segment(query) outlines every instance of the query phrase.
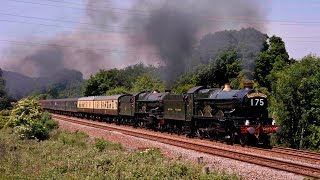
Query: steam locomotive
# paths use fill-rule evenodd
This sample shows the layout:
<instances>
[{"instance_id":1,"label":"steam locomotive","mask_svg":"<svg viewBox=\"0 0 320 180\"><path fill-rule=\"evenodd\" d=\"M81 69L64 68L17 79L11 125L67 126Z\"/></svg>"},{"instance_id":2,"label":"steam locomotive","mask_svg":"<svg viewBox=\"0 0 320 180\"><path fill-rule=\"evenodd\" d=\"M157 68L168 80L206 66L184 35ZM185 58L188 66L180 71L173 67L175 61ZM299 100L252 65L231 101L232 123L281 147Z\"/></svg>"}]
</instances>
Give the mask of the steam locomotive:
<instances>
[{"instance_id":1,"label":"steam locomotive","mask_svg":"<svg viewBox=\"0 0 320 180\"><path fill-rule=\"evenodd\" d=\"M268 117L267 104L267 96L260 91L252 88L252 83L247 83L244 89L234 90L227 84L222 88L207 88L203 86L192 87L186 94L173 94L169 92L141 92L133 95L125 94L109 96L103 96L85 97L69 99L62 99L40 100L39 103L45 109L51 112L66 115L98 120L108 122L114 122L118 124L123 124L152 129L156 131L184 134L190 137L195 137L213 139L223 141L230 143L239 143L242 145L253 145L262 144L266 146L270 146L270 135L280 132L281 128L277 125L273 119Z\"/></svg>"}]
</instances>

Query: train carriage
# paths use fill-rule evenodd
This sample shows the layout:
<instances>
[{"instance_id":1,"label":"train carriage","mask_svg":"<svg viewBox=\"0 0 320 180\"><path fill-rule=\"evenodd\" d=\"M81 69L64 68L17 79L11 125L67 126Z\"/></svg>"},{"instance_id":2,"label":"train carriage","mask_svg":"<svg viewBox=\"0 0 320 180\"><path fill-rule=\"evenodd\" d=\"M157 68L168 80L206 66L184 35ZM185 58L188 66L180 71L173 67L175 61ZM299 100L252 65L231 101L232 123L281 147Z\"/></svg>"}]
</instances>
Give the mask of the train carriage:
<instances>
[{"instance_id":1,"label":"train carriage","mask_svg":"<svg viewBox=\"0 0 320 180\"><path fill-rule=\"evenodd\" d=\"M94 108L93 112L99 114L103 114L117 116L121 113L120 112L124 115L126 111L120 111L121 103L121 98L128 97L128 96L131 97L131 95L121 94L122 95L104 96L98 96L93 99L94 107Z\"/></svg>"},{"instance_id":2,"label":"train carriage","mask_svg":"<svg viewBox=\"0 0 320 180\"><path fill-rule=\"evenodd\" d=\"M68 112L78 112L77 103L79 98L71 98L69 99L65 99L65 106L66 106L65 110Z\"/></svg>"},{"instance_id":3,"label":"train carriage","mask_svg":"<svg viewBox=\"0 0 320 180\"><path fill-rule=\"evenodd\" d=\"M39 100L39 103L42 108L46 110L47 110L51 109L51 101L49 100Z\"/></svg>"},{"instance_id":4,"label":"train carriage","mask_svg":"<svg viewBox=\"0 0 320 180\"><path fill-rule=\"evenodd\" d=\"M66 108L65 99L52 99L54 100L49 100L51 101L51 105L54 110L62 112L62 111L66 111Z\"/></svg>"},{"instance_id":5,"label":"train carriage","mask_svg":"<svg viewBox=\"0 0 320 180\"><path fill-rule=\"evenodd\" d=\"M95 97L91 96L92 97L83 97L79 98L77 102L77 106L78 112L86 113L91 114L94 112L94 108L93 103Z\"/></svg>"}]
</instances>

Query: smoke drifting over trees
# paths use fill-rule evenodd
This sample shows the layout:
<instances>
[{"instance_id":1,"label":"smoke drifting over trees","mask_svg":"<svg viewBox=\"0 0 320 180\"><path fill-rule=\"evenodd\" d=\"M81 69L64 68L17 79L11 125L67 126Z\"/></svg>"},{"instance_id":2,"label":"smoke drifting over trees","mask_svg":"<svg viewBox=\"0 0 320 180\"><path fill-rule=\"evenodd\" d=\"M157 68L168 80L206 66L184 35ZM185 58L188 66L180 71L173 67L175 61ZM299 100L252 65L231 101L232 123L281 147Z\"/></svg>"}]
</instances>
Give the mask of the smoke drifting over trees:
<instances>
[{"instance_id":1,"label":"smoke drifting over trees","mask_svg":"<svg viewBox=\"0 0 320 180\"><path fill-rule=\"evenodd\" d=\"M253 26L258 29L264 30L264 24L254 24L253 18L263 19L264 15L257 1L252 0L248 1L241 1L233 0L229 1L215 0L205 0L197 1L187 0L182 2L177 0L175 1L163 1L159 4L150 6L150 4L148 4L150 15L148 18L135 17L135 20L131 21L132 25L139 27L141 27L148 43L154 46L158 51L164 64L167 65L166 80L168 81L179 74L183 72L186 67L187 60L196 45L196 41L201 35L223 29L235 28ZM143 1L139 1L135 7L142 7L147 2ZM214 49L208 46L208 50L212 50ZM225 38L225 41L229 41L229 38Z\"/></svg>"},{"instance_id":2,"label":"smoke drifting over trees","mask_svg":"<svg viewBox=\"0 0 320 180\"><path fill-rule=\"evenodd\" d=\"M7 59L5 64L0 64L6 69L14 71L21 72L26 75L35 76L49 76L60 70L66 68L80 70L86 78L91 74L99 71L99 69L121 68L131 64L141 62L149 64L161 64L167 66L165 73L166 80L183 72L190 61L190 57L193 56L194 50L199 44L198 42L204 35L226 29L238 29L244 27L253 27L261 31L265 31L265 26L261 21L257 22L257 19L265 19L264 2L256 0L249 0L245 1L231 0L226 1L220 0L201 0L197 1L187 0L161 0L157 1L137 0L132 0L129 4L125 5L114 0L100 1L88 0L86 3L86 10L83 21L87 22L78 26L71 32L64 32L48 39L34 39L38 41L53 45L46 45L29 47L25 49L13 44L11 45L10 49L19 49L19 54L6 54L3 58ZM93 31L86 32L82 28L89 28Z\"/></svg>"}]
</instances>

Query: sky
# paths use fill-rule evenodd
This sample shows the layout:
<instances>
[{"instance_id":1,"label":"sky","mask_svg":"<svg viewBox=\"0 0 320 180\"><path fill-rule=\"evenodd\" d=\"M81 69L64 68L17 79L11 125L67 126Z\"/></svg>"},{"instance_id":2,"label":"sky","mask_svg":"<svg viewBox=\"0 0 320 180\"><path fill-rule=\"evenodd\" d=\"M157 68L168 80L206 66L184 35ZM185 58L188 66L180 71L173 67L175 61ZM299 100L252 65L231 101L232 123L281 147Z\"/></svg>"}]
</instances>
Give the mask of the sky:
<instances>
[{"instance_id":1,"label":"sky","mask_svg":"<svg viewBox=\"0 0 320 180\"><path fill-rule=\"evenodd\" d=\"M42 43L41 39L49 38L59 34L67 34L76 31L81 31L89 33L100 32L101 29L89 26L85 7L88 0L1 0L0 13L0 68L7 62L4 61L9 61L6 57L7 51L13 51L11 46L37 46ZM317 10L320 8L320 1L312 0L266 0L262 7L266 15L265 19L258 20L265 24L264 32L270 36L275 35L282 37L285 43L290 57L299 59L309 54L319 55L320 35L320 11ZM131 5L131 0L115 0L108 6L108 0L105 0L106 6L111 11L122 14L132 13L127 10ZM126 27L121 28L117 27L105 27L104 32L108 31L112 34L122 35L121 30L127 30ZM117 46L116 38L109 42L110 47L115 47L115 50L122 51L121 47ZM116 62L110 62L109 66L116 66ZM102 0L95 0L101 3ZM114 57L120 54L113 54ZM101 48L105 48L102 43ZM116 59L117 62L120 58Z\"/></svg>"}]
</instances>

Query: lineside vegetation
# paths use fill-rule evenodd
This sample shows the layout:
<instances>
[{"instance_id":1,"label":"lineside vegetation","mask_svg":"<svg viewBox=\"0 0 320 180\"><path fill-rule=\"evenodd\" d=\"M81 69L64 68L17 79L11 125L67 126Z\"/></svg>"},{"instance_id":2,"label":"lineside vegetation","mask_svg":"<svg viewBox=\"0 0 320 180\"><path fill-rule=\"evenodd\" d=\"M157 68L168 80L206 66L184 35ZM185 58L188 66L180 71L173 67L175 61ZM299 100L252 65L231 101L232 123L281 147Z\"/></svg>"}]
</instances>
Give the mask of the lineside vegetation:
<instances>
[{"instance_id":1,"label":"lineside vegetation","mask_svg":"<svg viewBox=\"0 0 320 180\"><path fill-rule=\"evenodd\" d=\"M212 172L206 175L202 171L204 164L198 165L193 165L189 163L176 161L178 159L168 159L157 149L150 149L133 151L129 151L125 149L119 144L108 142L102 139L91 140L85 133L77 132L72 133L67 131L55 130L51 134L49 140L42 141L30 140L22 140L11 133L12 129L2 129L0 132L0 173L2 178L7 179L103 179L197 179L239 179L239 176L222 172Z\"/></svg>"}]
</instances>

